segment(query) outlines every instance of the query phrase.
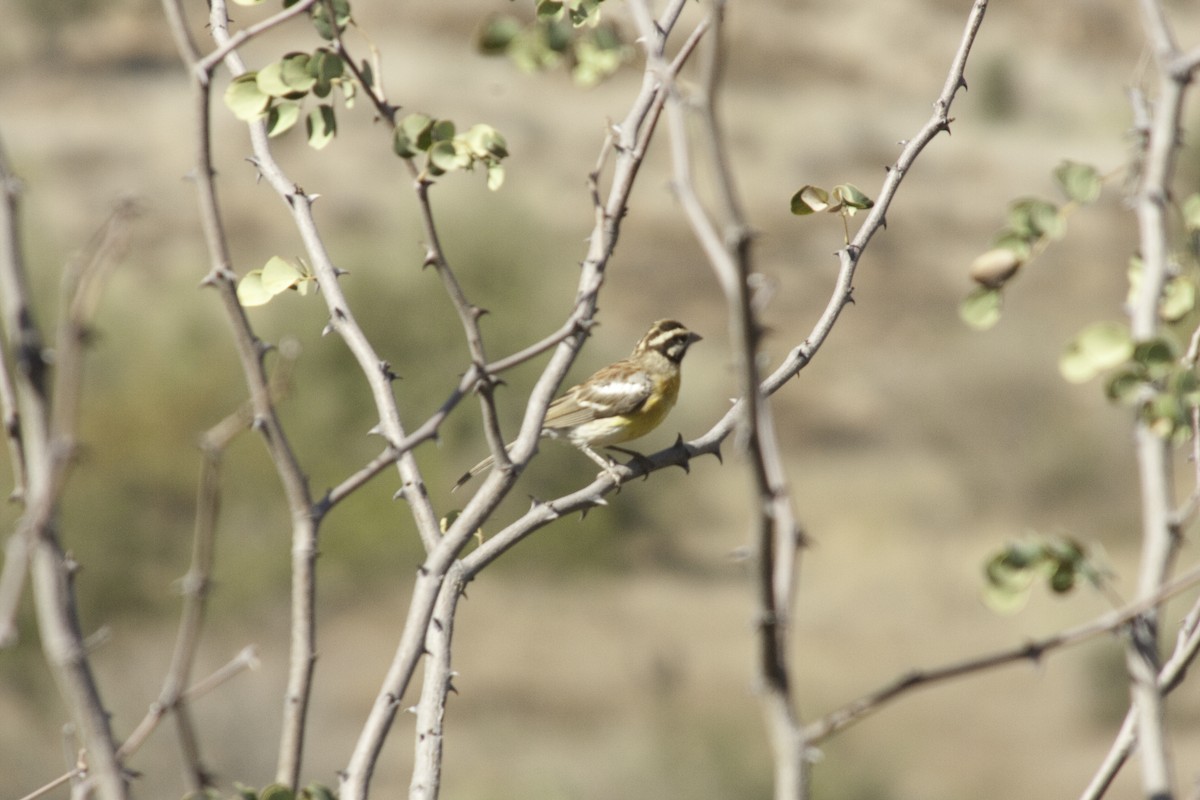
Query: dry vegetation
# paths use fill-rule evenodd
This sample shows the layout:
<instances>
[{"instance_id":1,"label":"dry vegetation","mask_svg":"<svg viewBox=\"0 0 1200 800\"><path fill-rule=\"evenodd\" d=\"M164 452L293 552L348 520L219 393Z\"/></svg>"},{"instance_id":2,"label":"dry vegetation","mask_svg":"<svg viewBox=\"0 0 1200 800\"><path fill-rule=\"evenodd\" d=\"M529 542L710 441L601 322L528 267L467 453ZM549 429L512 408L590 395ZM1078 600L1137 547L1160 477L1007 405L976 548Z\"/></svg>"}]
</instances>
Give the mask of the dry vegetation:
<instances>
[{"instance_id":1,"label":"dry vegetation","mask_svg":"<svg viewBox=\"0 0 1200 800\"><path fill-rule=\"evenodd\" d=\"M777 399L801 516L816 544L803 557L796 642L803 713L816 715L906 670L1017 642L1102 611L1099 596L1040 597L1016 617L997 617L977 602L984 556L1029 529L1102 542L1126 591L1137 515L1126 414L1104 404L1096 387L1067 387L1054 367L1063 342L1085 322L1119 315L1132 224L1115 197L1076 217L1069 240L1051 250L1010 293L1005 321L989 334L970 333L956 318L968 261L987 244L1011 198L1053 190L1048 173L1065 156L1112 168L1126 158L1128 115L1122 89L1138 75L1140 30L1129 2L997 2L986 20L952 130L922 157L858 275L856 299L818 359ZM86 445L64 523L65 541L85 566L80 585L86 627L109 632L94 654L118 732L126 732L153 698L169 652L174 580L185 570L198 433L237 405L243 392L217 308L196 285L205 268L190 191L186 88L155 3L130 0L43 27L24 4L0 9L0 134L27 185L27 245L40 290L51 297L57 269L123 192L136 194L144 208L128 263L112 284L89 377ZM443 796L455 798L766 798L770 771L751 679L750 586L730 552L745 544L743 482L711 460L626 488L607 509L545 529L474 584L460 618ZM970 4L965 1L775 2L732 4L732 66L723 102L763 272L777 285L768 315L778 356L805 334L828 295L842 233L836 219L793 219L786 200L799 184L852 181L872 193L898 146L927 117ZM591 215L583 178L594 162L604 118L621 115L632 77L580 92L559 75L527 76L471 52L471 31L482 14L508 3L401 4L357 0L356 15L384 52L388 92L408 108L497 126L510 141L509 185L492 196L477 176L450 176L434 193L450 255L474 299L492 309L485 331L525 342L557 322L538 313L568 304ZM815 774L818 798L1063 797L1081 789L1108 745L1126 697L1118 643L1112 641L912 697L831 742ZM408 186L383 134L360 108L326 153L311 154L299 139L281 146L300 183L324 196L317 209L368 330L401 375L402 405L418 420L437 401L463 353L426 325L445 302L432 276L422 272ZM250 640L259 644L265 665L199 705L206 757L222 776L260 785L270 779L285 654L288 545L269 467L259 444L247 438L229 456L214 612L202 659L214 667ZM330 518L321 547L322 629L308 778L334 783L389 657L418 548L387 505L389 479ZM720 299L667 189L662 159L643 174L602 305L603 327L584 352L580 374L626 350L650 318L678 316L707 337L689 358L683 402L653 444L701 431L731 395ZM304 348L285 413L316 488L333 483L370 453L370 413L339 342L322 339L318 305L289 295L254 317L265 339L295 332ZM64 768L58 732L64 714L40 668L31 619L19 650L0 653L0 795L21 794ZM300 249L272 194L254 186L241 125L217 109L223 193L236 215L231 232L242 269ZM443 490L484 446L468 436L467 407L441 447L421 453L433 486ZM1194 692L1174 709L1181 779L1200 775L1200 706ZM149 774L140 797L176 796L171 736L154 741L133 765ZM402 718L375 790L396 797L408 778L409 733ZM1200 12L1175 2L1183 38L1200 42ZM554 455L559 473L590 475L591 464L569 452ZM572 479L530 474L529 494ZM520 402L520 373L505 400Z\"/></svg>"}]
</instances>

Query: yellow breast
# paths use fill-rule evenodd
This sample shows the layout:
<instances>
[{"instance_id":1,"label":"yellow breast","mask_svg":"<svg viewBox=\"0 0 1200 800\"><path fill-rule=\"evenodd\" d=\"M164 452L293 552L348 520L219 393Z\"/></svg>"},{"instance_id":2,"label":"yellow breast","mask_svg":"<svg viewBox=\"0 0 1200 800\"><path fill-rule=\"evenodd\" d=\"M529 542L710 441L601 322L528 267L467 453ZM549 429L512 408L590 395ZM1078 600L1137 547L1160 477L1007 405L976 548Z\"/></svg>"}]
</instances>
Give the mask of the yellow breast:
<instances>
[{"instance_id":1,"label":"yellow breast","mask_svg":"<svg viewBox=\"0 0 1200 800\"><path fill-rule=\"evenodd\" d=\"M579 426L571 432L570 439L597 447L623 443L636 439L650 432L662 422L676 403L680 386L680 378L677 371L674 375L664 376L655 381L655 389L645 403L637 410L628 414L594 420Z\"/></svg>"}]
</instances>

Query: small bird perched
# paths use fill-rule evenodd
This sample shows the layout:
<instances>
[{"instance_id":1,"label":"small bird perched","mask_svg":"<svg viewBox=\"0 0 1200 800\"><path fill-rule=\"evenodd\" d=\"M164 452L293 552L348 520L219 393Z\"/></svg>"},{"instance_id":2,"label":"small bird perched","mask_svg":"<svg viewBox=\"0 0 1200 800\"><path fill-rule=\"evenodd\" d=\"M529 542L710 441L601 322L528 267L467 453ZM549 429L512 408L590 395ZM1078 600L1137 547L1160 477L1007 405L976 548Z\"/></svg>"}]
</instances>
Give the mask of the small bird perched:
<instances>
[{"instance_id":1,"label":"small bird perched","mask_svg":"<svg viewBox=\"0 0 1200 800\"><path fill-rule=\"evenodd\" d=\"M543 425L542 436L567 440L608 472L613 463L599 454L592 448L612 446L641 437L660 425L676 402L681 384L681 362L690 346L703 338L675 320L661 320L654 323L637 344L630 357L604 367L582 383L572 387L550 404ZM463 475L453 487L457 489L473 477L491 466L493 459L490 455Z\"/></svg>"}]
</instances>

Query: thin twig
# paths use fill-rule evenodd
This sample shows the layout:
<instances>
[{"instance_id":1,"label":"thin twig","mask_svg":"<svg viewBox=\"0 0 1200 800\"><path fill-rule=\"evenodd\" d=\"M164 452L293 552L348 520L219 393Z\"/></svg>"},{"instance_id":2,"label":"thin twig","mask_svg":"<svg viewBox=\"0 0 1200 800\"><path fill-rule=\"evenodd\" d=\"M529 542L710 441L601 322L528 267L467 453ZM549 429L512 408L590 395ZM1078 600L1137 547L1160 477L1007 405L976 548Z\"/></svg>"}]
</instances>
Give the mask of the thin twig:
<instances>
[{"instance_id":1,"label":"thin twig","mask_svg":"<svg viewBox=\"0 0 1200 800\"><path fill-rule=\"evenodd\" d=\"M1081 796L1081 800L1098 800L1107 792L1116 776L1137 746L1136 711L1132 706L1127 713L1108 753ZM1180 685L1187 670L1194 661L1200 648L1200 600L1197 600L1181 626L1174 651L1159 673L1157 681L1160 691L1167 695Z\"/></svg>"},{"instance_id":2,"label":"thin twig","mask_svg":"<svg viewBox=\"0 0 1200 800\"><path fill-rule=\"evenodd\" d=\"M1044 656L1066 647L1078 644L1127 626L1148 610L1200 582L1200 566L1196 566L1162 587L1151 597L1133 602L1120 609L1111 611L1088 622L1018 646L968 658L938 667L910 672L809 724L806 728L806 739L811 743L817 743L874 713L890 702L918 688L990 670L1000 666L1025 661L1037 662Z\"/></svg>"},{"instance_id":3,"label":"thin twig","mask_svg":"<svg viewBox=\"0 0 1200 800\"><path fill-rule=\"evenodd\" d=\"M292 521L292 640L277 780L293 787L298 782L305 722L315 661L315 574L317 522L310 513L312 502L307 482L276 412L262 358L266 350L255 335L237 297L231 256L215 188L209 109L211 90L206 71L197 69L195 51L179 0L163 0L168 20L181 57L192 78L195 101L196 166L194 172L202 227L210 257L210 269L204 284L215 288L229 321L254 413L254 426L260 430L283 488ZM224 0L210 2L209 26L219 48L231 42ZM233 49L224 57L235 76L245 70Z\"/></svg>"}]
</instances>

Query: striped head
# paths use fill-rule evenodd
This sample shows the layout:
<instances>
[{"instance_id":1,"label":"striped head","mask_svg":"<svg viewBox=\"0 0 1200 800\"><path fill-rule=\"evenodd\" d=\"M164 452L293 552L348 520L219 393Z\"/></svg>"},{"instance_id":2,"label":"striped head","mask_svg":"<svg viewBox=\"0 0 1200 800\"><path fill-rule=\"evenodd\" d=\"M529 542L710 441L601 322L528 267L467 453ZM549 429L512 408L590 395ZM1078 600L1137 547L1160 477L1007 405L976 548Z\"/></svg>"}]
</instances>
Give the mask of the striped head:
<instances>
[{"instance_id":1,"label":"striped head","mask_svg":"<svg viewBox=\"0 0 1200 800\"><path fill-rule=\"evenodd\" d=\"M680 364L691 344L701 340L701 336L691 331L678 321L672 320L660 320L655 322L634 348L632 358L636 359L639 355L652 351L660 354L676 365Z\"/></svg>"}]
</instances>

